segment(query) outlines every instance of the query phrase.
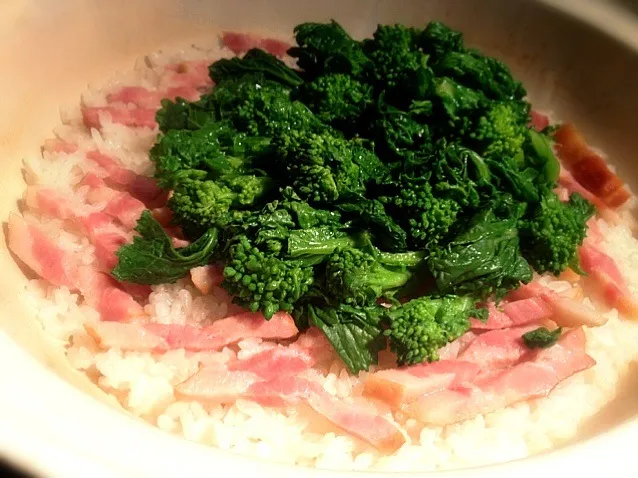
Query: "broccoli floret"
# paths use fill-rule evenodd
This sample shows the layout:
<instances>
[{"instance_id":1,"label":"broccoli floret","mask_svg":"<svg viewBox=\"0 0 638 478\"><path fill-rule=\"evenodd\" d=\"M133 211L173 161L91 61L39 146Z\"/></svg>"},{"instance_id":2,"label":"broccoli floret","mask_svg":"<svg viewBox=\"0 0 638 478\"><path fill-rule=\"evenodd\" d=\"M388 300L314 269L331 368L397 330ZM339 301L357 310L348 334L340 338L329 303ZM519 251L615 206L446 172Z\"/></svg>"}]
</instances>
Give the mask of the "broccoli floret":
<instances>
[{"instance_id":1,"label":"broccoli floret","mask_svg":"<svg viewBox=\"0 0 638 478\"><path fill-rule=\"evenodd\" d=\"M260 177L252 175L242 175L240 176L228 176L216 181L196 178L183 178L177 185L168 203L169 207L173 212L175 222L183 227L191 235L197 231L204 231L212 227L224 227L230 219L231 208L239 209L254 205L272 188L272 180L267 177Z\"/></svg>"},{"instance_id":2,"label":"broccoli floret","mask_svg":"<svg viewBox=\"0 0 638 478\"><path fill-rule=\"evenodd\" d=\"M428 177L411 177L403 175L398 183L398 187L391 196L385 196L381 198L388 206L392 215L409 235L409 244L416 249L422 249L438 244L448 233L454 224L461 209L461 205L456 201L450 198L436 197L434 193Z\"/></svg>"},{"instance_id":3,"label":"broccoli floret","mask_svg":"<svg viewBox=\"0 0 638 478\"><path fill-rule=\"evenodd\" d=\"M413 276L414 269L423 262L424 256L420 253L378 253L374 254L357 249L350 248L338 250L327 259L326 266L326 289L332 298L346 304L362 306L374 304L375 300L381 297L389 297L408 282Z\"/></svg>"},{"instance_id":4,"label":"broccoli floret","mask_svg":"<svg viewBox=\"0 0 638 478\"><path fill-rule=\"evenodd\" d=\"M334 202L342 196L349 194L363 194L365 190L364 183L364 178L359 167L354 161L352 145L349 141L326 132L320 134L307 131L291 131L287 134L273 138L273 146L276 158L288 177L290 184L301 198L313 202Z\"/></svg>"},{"instance_id":5,"label":"broccoli floret","mask_svg":"<svg viewBox=\"0 0 638 478\"><path fill-rule=\"evenodd\" d=\"M410 301L404 304L391 307L386 314L389 324L388 328L384 333L388 337L391 350L397 354L397 361L399 365L410 365L420 363L424 361L434 361L439 359L438 349L459 337L469 329L469 317L474 308L474 301L468 297L448 296L440 298L421 297Z\"/></svg>"},{"instance_id":6,"label":"broccoli floret","mask_svg":"<svg viewBox=\"0 0 638 478\"><path fill-rule=\"evenodd\" d=\"M262 136L269 137L281 132L292 130L322 130L326 128L312 113L304 104L298 101L291 101L289 88L273 81L266 80L263 76L252 74L247 74L241 77L227 79L202 100L206 102L207 107L215 112L216 119L227 120L231 122L235 128L252 136Z\"/></svg>"},{"instance_id":7,"label":"broccoli floret","mask_svg":"<svg viewBox=\"0 0 638 478\"><path fill-rule=\"evenodd\" d=\"M310 289L314 280L312 267L307 267L298 261L288 260L283 260L273 255L264 254L261 250L253 245L247 236L239 236L230 248L224 272L224 280L222 285L233 297L234 302L254 312L261 311L268 320L273 314L279 311L292 312L295 303Z\"/></svg>"},{"instance_id":8,"label":"broccoli floret","mask_svg":"<svg viewBox=\"0 0 638 478\"><path fill-rule=\"evenodd\" d=\"M365 52L372 62L373 66L370 74L379 88L388 91L393 100L416 99L421 99L425 97L431 87L433 74L427 65L427 56L416 46L420 30L399 25L379 25L373 35L373 39L365 40L363 46ZM405 103L400 100L398 104Z\"/></svg>"},{"instance_id":9,"label":"broccoli floret","mask_svg":"<svg viewBox=\"0 0 638 478\"><path fill-rule=\"evenodd\" d=\"M239 132L227 121L209 123L202 128L197 130L182 129L169 131L165 134L160 136L150 152L150 156L155 165L155 175L161 187L171 189L175 187L184 171L194 169L208 171L214 177L230 174L248 173L259 166L259 159L269 152L270 138L262 137L251 137Z\"/></svg>"},{"instance_id":10,"label":"broccoli floret","mask_svg":"<svg viewBox=\"0 0 638 478\"><path fill-rule=\"evenodd\" d=\"M502 157L514 158L518 155L522 159L522 148L528 137L529 104L521 102L503 102L493 104L479 119L474 130L469 134L470 138L476 142L477 151L484 156L499 161Z\"/></svg>"},{"instance_id":11,"label":"broccoli floret","mask_svg":"<svg viewBox=\"0 0 638 478\"><path fill-rule=\"evenodd\" d=\"M538 273L550 272L556 276L569 267L574 267L578 270L578 258L577 251L586 236L588 219L595 213L594 206L574 192L567 203L562 203L555 193L549 191L541 197L539 204L531 214L531 219L522 221L521 227L521 243L523 255Z\"/></svg>"},{"instance_id":12,"label":"broccoli floret","mask_svg":"<svg viewBox=\"0 0 638 478\"><path fill-rule=\"evenodd\" d=\"M354 129L361 117L365 115L368 108L372 103L372 87L345 74L331 74L319 77L313 81L303 84L298 90L299 99L305 103L315 114L320 120L335 127L348 131Z\"/></svg>"}]
</instances>

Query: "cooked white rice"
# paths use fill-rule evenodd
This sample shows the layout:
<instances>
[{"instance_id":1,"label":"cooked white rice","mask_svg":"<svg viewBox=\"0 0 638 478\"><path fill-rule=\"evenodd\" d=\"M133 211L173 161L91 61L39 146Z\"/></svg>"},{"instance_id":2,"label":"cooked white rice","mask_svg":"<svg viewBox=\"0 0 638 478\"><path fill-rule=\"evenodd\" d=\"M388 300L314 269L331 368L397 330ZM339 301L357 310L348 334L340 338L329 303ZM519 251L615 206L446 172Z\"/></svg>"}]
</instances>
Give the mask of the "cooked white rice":
<instances>
[{"instance_id":1,"label":"cooked white rice","mask_svg":"<svg viewBox=\"0 0 638 478\"><path fill-rule=\"evenodd\" d=\"M99 320L98 313L83 303L82 298L66 289L53 287L39 279L28 283L25 297L46 333L59 342L72 366L85 372L101 388L116 397L125 409L168 432L182 435L187 439L239 453L281 462L331 469L413 471L439 470L513 460L546 450L573 437L584 422L614 398L619 380L638 353L638 323L620 319L616 310L599 309L610 319L603 327L587 329L587 352L598 362L594 367L565 381L546 398L519 404L445 428L424 426L397 413L391 418L400 426L409 440L396 452L388 456L338 430L316 430L302 408L270 409L242 399L230 406L210 405L175 399L174 386L194 373L201 363L221 362L259 350L260 340L250 339L218 352L196 353L175 350L161 354L125 352L118 349L100 350L84 330L83 324ZM57 154L53 162L49 154L26 160L26 181L54 186L69 185L67 193L82 177L84 152L92 149L115 154L132 170L145 174L153 174L148 152L155 138L155 131L129 128L108 123L101 132L88 132L82 127L79 109L71 109L62 113L63 125L55 130L56 136L80 144L80 151L75 154ZM145 309L153 321L159 323L205 323L225 316L236 308L222 289L216 289L212 295L202 296L186 278L176 284L155 286ZM162 65L185 59L217 58L231 54L214 48L191 48L177 52L153 54L138 62L134 70L117 76L102 89L93 89L82 96L86 105L104 105L106 94L123 85L160 86L158 70ZM603 226L606 251L616 260L633 293L638 293L638 243L626 226ZM330 393L347 400L361 395L363 374L359 378L349 375L341 362L334 356L320 368L324 388ZM61 221L39 218L64 249L78 254L87 265L95 260L93 248L86 239L63 229ZM570 284L547 279L549 286L560 289Z\"/></svg>"}]
</instances>

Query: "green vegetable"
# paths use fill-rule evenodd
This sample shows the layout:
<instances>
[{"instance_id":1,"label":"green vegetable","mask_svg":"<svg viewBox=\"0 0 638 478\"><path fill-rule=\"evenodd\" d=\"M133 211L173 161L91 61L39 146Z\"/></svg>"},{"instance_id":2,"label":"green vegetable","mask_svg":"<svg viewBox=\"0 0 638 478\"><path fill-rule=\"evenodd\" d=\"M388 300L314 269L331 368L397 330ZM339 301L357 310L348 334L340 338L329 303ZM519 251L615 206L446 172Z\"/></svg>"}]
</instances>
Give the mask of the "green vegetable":
<instances>
[{"instance_id":1,"label":"green vegetable","mask_svg":"<svg viewBox=\"0 0 638 478\"><path fill-rule=\"evenodd\" d=\"M266 318L270 318L278 311L292 311L295 303L307 292L313 283L313 276L312 269L299 262L290 260L284 261L274 256L265 254L252 244L247 237L241 235L230 248L228 260L224 272L224 280L223 285L234 297L234 301L254 312L261 310Z\"/></svg>"},{"instance_id":2,"label":"green vegetable","mask_svg":"<svg viewBox=\"0 0 638 478\"><path fill-rule=\"evenodd\" d=\"M554 192L561 168L552 151L551 127L541 134L529 128L531 108L522 85L501 62L465 45L462 34L436 21L422 28L380 24L370 39L354 40L336 21L325 23L303 23L294 29L296 44L288 51L297 62L296 70L262 50L252 49L242 57L216 61L208 69L215 86L197 101L164 101L156 116L161 131L150 154L158 184L173 193L168 203L174 221L193 245L175 251L161 228L145 213L138 228L145 233L120 250L116 277L139 283L162 283L184 276L190 267L218 260L225 265L223 286L237 304L270 317L279 310L292 312L300 331L314 324L322 330L351 371L367 370L387 341L403 364L437 359L437 350L467 330L469 315L485 320L487 311L476 307L486 299L497 299L532 278L533 271L559 273L569 266L578 269L576 248L582 243L593 207L578 195L562 204Z\"/></svg>"},{"instance_id":3,"label":"green vegetable","mask_svg":"<svg viewBox=\"0 0 638 478\"><path fill-rule=\"evenodd\" d=\"M555 344L560 337L562 330L561 326L555 329L556 330L551 331L544 327L540 327L532 331L525 333L522 337L527 347L532 348L548 348Z\"/></svg>"},{"instance_id":4,"label":"green vegetable","mask_svg":"<svg viewBox=\"0 0 638 478\"><path fill-rule=\"evenodd\" d=\"M187 275L191 269L208 263L214 252L217 245L218 232L216 228L206 232L196 241L184 248L174 249L170 239L161 226L152 216L149 210L142 213L135 230L139 235L134 237L133 243L122 246L117 252L118 263L111 273L116 279L123 282L152 285L156 284L171 283Z\"/></svg>"},{"instance_id":5,"label":"green vegetable","mask_svg":"<svg viewBox=\"0 0 638 478\"><path fill-rule=\"evenodd\" d=\"M274 138L273 143L274 154L284 174L288 176L288 181L299 196L310 202L334 202L344 196L360 194L365 192L365 177L357 162L368 161L366 157L354 156L356 150L350 142L328 132L316 133L308 131L290 131ZM373 157L373 153L367 153Z\"/></svg>"},{"instance_id":6,"label":"green vegetable","mask_svg":"<svg viewBox=\"0 0 638 478\"><path fill-rule=\"evenodd\" d=\"M397 106L407 106L404 100L425 98L432 85L433 72L428 66L428 56L419 49L417 43L421 31L400 25L379 25L372 38L363 41L363 50L372 63L369 68L371 78L376 88L385 92Z\"/></svg>"},{"instance_id":7,"label":"green vegetable","mask_svg":"<svg viewBox=\"0 0 638 478\"><path fill-rule=\"evenodd\" d=\"M478 120L477 127L468 135L472 140L476 141L477 151L484 156L498 161L504 157L515 158L522 153L523 146L528 136L528 128L526 123L529 113L528 105L515 102L494 103Z\"/></svg>"},{"instance_id":8,"label":"green vegetable","mask_svg":"<svg viewBox=\"0 0 638 478\"><path fill-rule=\"evenodd\" d=\"M352 307L342 304L335 308L330 306L317 307L309 304L301 316L307 316L310 324L320 328L351 372L356 373L363 370L368 370L369 366L378 362L378 353L385 348L386 342L381 330L381 317L385 309L379 306L359 307Z\"/></svg>"},{"instance_id":9,"label":"green vegetable","mask_svg":"<svg viewBox=\"0 0 638 478\"><path fill-rule=\"evenodd\" d=\"M321 262L325 259L337 249L356 247L362 240L362 238L351 235L343 231L337 230L329 226L324 226L297 230L291 230L288 239L288 257L313 265Z\"/></svg>"},{"instance_id":10,"label":"green vegetable","mask_svg":"<svg viewBox=\"0 0 638 478\"><path fill-rule=\"evenodd\" d=\"M387 205L393 216L399 218L400 224L407 233L410 246L419 249L428 248L442 241L447 235L456 222L458 214L462 211L462 205L453 198L443 194L439 197L435 194L429 176L414 177L406 175L402 175L397 183L397 187L392 189L392 195L381 198Z\"/></svg>"},{"instance_id":11,"label":"green vegetable","mask_svg":"<svg viewBox=\"0 0 638 478\"><path fill-rule=\"evenodd\" d=\"M373 304L380 297L391 297L413 277L414 269L423 263L423 254L417 253L400 253L396 254L372 252L351 248L337 250L327 259L325 277L326 284L325 290L328 295L335 300L345 304L363 306Z\"/></svg>"},{"instance_id":12,"label":"green vegetable","mask_svg":"<svg viewBox=\"0 0 638 478\"><path fill-rule=\"evenodd\" d=\"M368 112L373 103L373 94L371 86L355 79L348 75L339 73L321 76L310 82L305 83L299 87L297 94L299 99L307 105L321 121L334 127L349 132L355 131L358 123Z\"/></svg>"},{"instance_id":13,"label":"green vegetable","mask_svg":"<svg viewBox=\"0 0 638 478\"><path fill-rule=\"evenodd\" d=\"M421 297L391 308L385 314L389 323L389 327L384 333L388 338L391 350L397 354L397 360L400 365L410 365L428 361L438 360L438 350L449 342L455 340L470 328L469 318L474 308L474 302L468 297L460 297L450 296L438 298Z\"/></svg>"},{"instance_id":14,"label":"green vegetable","mask_svg":"<svg viewBox=\"0 0 638 478\"><path fill-rule=\"evenodd\" d=\"M182 177L191 175L190 171L195 170L199 172L195 175L202 175L202 171L213 177L249 173L260 168L259 159L269 152L270 139L261 137L249 137L245 134L238 132L229 122L221 121L220 122L208 123L200 129L193 130L185 129L174 129L161 136L151 150L150 155L156 167L155 175L162 187L172 189L180 182Z\"/></svg>"},{"instance_id":15,"label":"green vegetable","mask_svg":"<svg viewBox=\"0 0 638 478\"><path fill-rule=\"evenodd\" d=\"M532 213L530 219L522 222L521 231L521 246L525 257L536 271L540 273L548 272L557 275L569 267L573 267L578 271L578 248L585 238L587 231L586 221L595 213L594 207L578 194L572 194L567 203L561 202L553 192L547 192Z\"/></svg>"},{"instance_id":16,"label":"green vegetable","mask_svg":"<svg viewBox=\"0 0 638 478\"><path fill-rule=\"evenodd\" d=\"M476 215L467 229L452 240L447 247L440 249L428 258L428 266L441 293L472 294L478 297L486 297L493 293L500 297L509 290L517 287L520 282L526 283L532 280L532 270L521 254L516 220L512 218L506 219L498 219L492 210L487 210Z\"/></svg>"},{"instance_id":17,"label":"green vegetable","mask_svg":"<svg viewBox=\"0 0 638 478\"><path fill-rule=\"evenodd\" d=\"M276 81L290 87L300 85L303 81L297 73L274 56L259 49L251 49L241 59L237 57L229 59L221 59L210 66L210 76L213 81L220 83L230 78L236 78L248 74L253 74L257 73L262 74L267 79Z\"/></svg>"},{"instance_id":18,"label":"green vegetable","mask_svg":"<svg viewBox=\"0 0 638 478\"><path fill-rule=\"evenodd\" d=\"M251 175L228 176L218 181L191 178L183 178L176 187L168 204L174 215L174 219L188 231L200 231L215 227L224 227L231 219L231 208L241 209L258 204L273 186L271 178Z\"/></svg>"},{"instance_id":19,"label":"green vegetable","mask_svg":"<svg viewBox=\"0 0 638 478\"><path fill-rule=\"evenodd\" d=\"M295 38L298 46L289 49L288 54L297 59L297 64L303 71L304 76L310 80L325 73L344 73L356 76L361 74L370 62L364 53L360 43L352 39L340 25L333 21L327 24L315 23L306 23L298 25L294 28Z\"/></svg>"}]
</instances>

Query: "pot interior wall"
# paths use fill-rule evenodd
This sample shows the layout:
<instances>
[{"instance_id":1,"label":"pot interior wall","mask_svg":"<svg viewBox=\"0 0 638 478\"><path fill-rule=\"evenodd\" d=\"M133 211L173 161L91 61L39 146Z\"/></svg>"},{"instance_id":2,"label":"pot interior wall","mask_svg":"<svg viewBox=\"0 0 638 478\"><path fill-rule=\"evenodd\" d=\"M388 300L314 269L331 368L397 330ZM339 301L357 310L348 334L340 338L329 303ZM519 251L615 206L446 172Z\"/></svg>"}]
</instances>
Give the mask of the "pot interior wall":
<instances>
[{"instance_id":1,"label":"pot interior wall","mask_svg":"<svg viewBox=\"0 0 638 478\"><path fill-rule=\"evenodd\" d=\"M369 35L379 22L421 25L432 19L439 19L465 32L467 42L500 57L522 78L537 109L554 111L556 117L575 121L592 143L606 150L622 177L636 189L638 176L632 166L635 152L638 148L635 113L638 109L638 55L628 47L550 7L532 2L512 2L507 0L429 1L408 0L319 2L315 1L223 1L195 0L182 2L150 0L68 0L60 2L39 1L8 1L0 5L0 125L0 178L0 217L5 218L15 209L24 189L21 172L22 159L38 153L39 146L59 120L59 105L75 104L88 82L97 84L118 69L131 68L136 57L164 46L211 36L221 30L254 30L288 39L292 27L302 21L320 21L334 18L357 36ZM105 400L105 396L82 375L71 369L58 349L44 337L31 311L23 301L22 291L28 272L17 265L4 245L0 250L0 301L2 308L0 326L40 361L77 386ZM638 371L633 369L617 401L582 433L585 437L609 428L638 412L638 400L628 393L638 381Z\"/></svg>"}]
</instances>

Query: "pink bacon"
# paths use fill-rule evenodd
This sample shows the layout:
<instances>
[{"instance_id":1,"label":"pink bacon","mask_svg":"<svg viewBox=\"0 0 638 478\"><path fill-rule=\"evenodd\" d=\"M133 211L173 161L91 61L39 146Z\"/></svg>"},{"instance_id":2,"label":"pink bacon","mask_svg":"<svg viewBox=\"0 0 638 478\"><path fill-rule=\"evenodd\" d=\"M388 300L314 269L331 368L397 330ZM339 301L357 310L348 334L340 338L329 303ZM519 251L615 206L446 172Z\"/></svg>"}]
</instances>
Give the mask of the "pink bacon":
<instances>
[{"instance_id":1,"label":"pink bacon","mask_svg":"<svg viewBox=\"0 0 638 478\"><path fill-rule=\"evenodd\" d=\"M585 353L585 334L581 327L564 334L554 346L535 353L532 359L524 361L497 374L489 374L455 389L450 389L424 396L406 408L407 412L424 423L440 426L451 424L481 414L501 409L514 403L548 395L559 383L574 374L593 366L596 362Z\"/></svg>"},{"instance_id":2,"label":"pink bacon","mask_svg":"<svg viewBox=\"0 0 638 478\"><path fill-rule=\"evenodd\" d=\"M183 348L190 351L215 350L249 337L256 337L264 339L288 339L298 334L298 330L290 314L280 312L274 315L270 320L266 320L261 314L247 312L218 320L209 326L199 327L189 325L167 324L106 324L102 323L87 325L87 329L101 347L108 348L117 347L124 350L149 351L162 352L173 349Z\"/></svg>"}]
</instances>

